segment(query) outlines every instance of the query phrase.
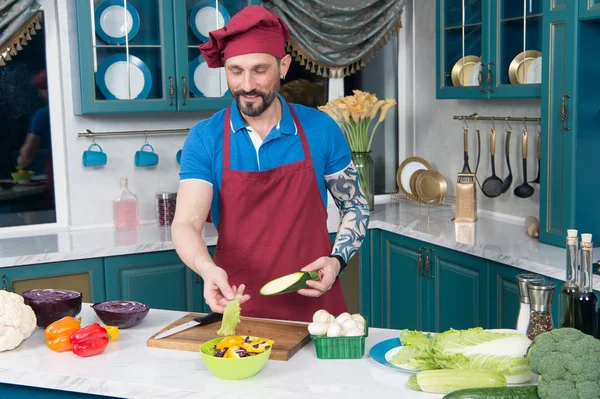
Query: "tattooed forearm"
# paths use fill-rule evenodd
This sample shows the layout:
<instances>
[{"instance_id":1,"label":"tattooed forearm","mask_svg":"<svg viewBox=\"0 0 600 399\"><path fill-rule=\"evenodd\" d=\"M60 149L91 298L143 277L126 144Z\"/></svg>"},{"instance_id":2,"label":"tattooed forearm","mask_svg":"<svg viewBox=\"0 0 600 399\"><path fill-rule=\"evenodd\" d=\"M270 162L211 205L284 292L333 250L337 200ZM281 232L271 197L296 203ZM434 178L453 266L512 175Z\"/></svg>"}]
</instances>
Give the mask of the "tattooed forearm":
<instances>
[{"instance_id":1,"label":"tattooed forearm","mask_svg":"<svg viewBox=\"0 0 600 399\"><path fill-rule=\"evenodd\" d=\"M353 162L346 169L332 176L326 177L327 186L336 204L340 211L341 219L336 240L334 244L332 254L341 256L347 262L359 248L364 238L370 217L370 213L367 200L358 179L358 174Z\"/></svg>"}]
</instances>

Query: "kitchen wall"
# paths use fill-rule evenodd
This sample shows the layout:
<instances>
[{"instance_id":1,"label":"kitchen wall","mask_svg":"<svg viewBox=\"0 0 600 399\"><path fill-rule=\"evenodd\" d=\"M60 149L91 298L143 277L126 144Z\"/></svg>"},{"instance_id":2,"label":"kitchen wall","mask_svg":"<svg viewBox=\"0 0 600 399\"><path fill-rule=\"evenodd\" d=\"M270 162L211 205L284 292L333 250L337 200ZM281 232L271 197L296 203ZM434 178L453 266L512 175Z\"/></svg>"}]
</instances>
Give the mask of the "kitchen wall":
<instances>
[{"instance_id":1,"label":"kitchen wall","mask_svg":"<svg viewBox=\"0 0 600 399\"><path fill-rule=\"evenodd\" d=\"M449 196L455 196L456 175L463 169L463 122L453 120L453 115L476 114L490 116L523 116L540 117L540 99L515 100L436 100L436 0L408 0L403 18L404 26L400 36L399 60L400 150L400 162L408 156L420 156L428 161L445 176L449 185ZM478 192L478 206L483 210L521 218L530 215L538 216L539 202L538 184L533 196L528 199L521 199L512 195L512 190L522 182L520 139L523 123L511 123L513 130L510 149L510 159L513 172L513 183L510 190L499 197L491 199ZM478 175L481 184L491 173L489 150L489 136L490 122L481 122L481 157ZM496 122L496 173L502 180L508 173L504 154L505 122ZM528 180L533 180L537 173L536 147L537 124L528 124L529 149ZM476 159L476 136L474 130L476 123L468 121L470 137L469 146L470 167L474 171Z\"/></svg>"}]
</instances>

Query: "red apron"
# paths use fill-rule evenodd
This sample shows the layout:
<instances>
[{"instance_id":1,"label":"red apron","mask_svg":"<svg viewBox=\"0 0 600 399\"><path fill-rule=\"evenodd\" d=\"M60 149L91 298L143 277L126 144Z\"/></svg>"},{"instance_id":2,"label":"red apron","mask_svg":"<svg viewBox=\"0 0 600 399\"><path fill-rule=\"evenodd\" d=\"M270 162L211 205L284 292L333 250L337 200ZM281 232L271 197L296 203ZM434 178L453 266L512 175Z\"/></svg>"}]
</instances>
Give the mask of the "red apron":
<instances>
[{"instance_id":1,"label":"red apron","mask_svg":"<svg viewBox=\"0 0 600 399\"><path fill-rule=\"evenodd\" d=\"M297 127L304 154L303 160L265 171L252 172L232 170L230 166L230 107L225 112L223 148L223 171L220 195L220 221L214 261L227 272L230 285L246 284L245 292L252 298L242 305L241 315L254 317L301 321L312 321L313 312L323 308L336 316L348 310L340 282L336 281L330 290L318 298L306 297L295 292L272 296L263 296L258 292L264 284L273 279L299 270L320 257L330 255L332 246L327 228L327 212L321 198L305 133L292 107L288 105Z\"/></svg>"}]
</instances>

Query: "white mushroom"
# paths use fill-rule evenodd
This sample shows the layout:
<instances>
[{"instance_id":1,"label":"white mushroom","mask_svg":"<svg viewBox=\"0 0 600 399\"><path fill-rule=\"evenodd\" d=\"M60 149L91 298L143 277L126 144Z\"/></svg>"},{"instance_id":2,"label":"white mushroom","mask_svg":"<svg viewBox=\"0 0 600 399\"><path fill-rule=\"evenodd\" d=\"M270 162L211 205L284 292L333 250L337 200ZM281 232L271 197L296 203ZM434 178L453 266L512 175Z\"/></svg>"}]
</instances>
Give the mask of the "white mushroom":
<instances>
[{"instance_id":1,"label":"white mushroom","mask_svg":"<svg viewBox=\"0 0 600 399\"><path fill-rule=\"evenodd\" d=\"M327 332L328 328L328 324L327 323L319 322L313 322L308 325L308 330L311 335L320 336L324 336Z\"/></svg>"},{"instance_id":2,"label":"white mushroom","mask_svg":"<svg viewBox=\"0 0 600 399\"><path fill-rule=\"evenodd\" d=\"M349 320L345 320L341 325L343 331L346 332L350 330L358 328L357 322L351 319L347 319Z\"/></svg>"},{"instance_id":3,"label":"white mushroom","mask_svg":"<svg viewBox=\"0 0 600 399\"><path fill-rule=\"evenodd\" d=\"M358 328L354 328L345 332L345 336L360 336L364 335L364 330L362 330Z\"/></svg>"},{"instance_id":4,"label":"white mushroom","mask_svg":"<svg viewBox=\"0 0 600 399\"><path fill-rule=\"evenodd\" d=\"M336 323L338 322L334 322L330 324L329 325L327 331L327 336L330 337L340 337L342 332L340 324Z\"/></svg>"},{"instance_id":5,"label":"white mushroom","mask_svg":"<svg viewBox=\"0 0 600 399\"><path fill-rule=\"evenodd\" d=\"M323 309L319 309L321 310L316 311L313 316L313 322L322 322L327 324L332 322L334 320L334 316L332 315L327 311Z\"/></svg>"},{"instance_id":6,"label":"white mushroom","mask_svg":"<svg viewBox=\"0 0 600 399\"><path fill-rule=\"evenodd\" d=\"M341 325L347 320L351 319L351 315L347 312L345 312L341 314L335 319L335 323L336 322Z\"/></svg>"},{"instance_id":7,"label":"white mushroom","mask_svg":"<svg viewBox=\"0 0 600 399\"><path fill-rule=\"evenodd\" d=\"M361 314L357 313L353 314L351 316L352 319L358 322L362 322L363 324L365 323L365 319L364 318Z\"/></svg>"}]
</instances>

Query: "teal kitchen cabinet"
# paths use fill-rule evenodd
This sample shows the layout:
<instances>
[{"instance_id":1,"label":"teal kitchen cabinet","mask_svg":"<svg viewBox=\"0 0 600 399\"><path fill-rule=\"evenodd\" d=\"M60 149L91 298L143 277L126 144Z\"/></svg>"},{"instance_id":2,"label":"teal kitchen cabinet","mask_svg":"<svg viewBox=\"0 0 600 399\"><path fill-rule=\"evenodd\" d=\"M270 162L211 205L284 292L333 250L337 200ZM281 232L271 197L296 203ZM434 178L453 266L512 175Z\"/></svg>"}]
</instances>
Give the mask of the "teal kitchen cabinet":
<instances>
[{"instance_id":1,"label":"teal kitchen cabinet","mask_svg":"<svg viewBox=\"0 0 600 399\"><path fill-rule=\"evenodd\" d=\"M518 316L520 311L520 303L519 290L516 278L518 274L524 273L524 271L517 268L501 264L495 262L491 262L490 285L490 296L491 300L490 313L490 328L507 328L512 329L516 328Z\"/></svg>"},{"instance_id":2,"label":"teal kitchen cabinet","mask_svg":"<svg viewBox=\"0 0 600 399\"><path fill-rule=\"evenodd\" d=\"M428 244L425 259L425 274L433 287L431 299L434 307L432 331L445 331L451 328L458 329L465 329L479 326L485 328L489 328L489 310L490 294L488 286L490 271L490 266L487 260L438 246L432 246Z\"/></svg>"},{"instance_id":3,"label":"teal kitchen cabinet","mask_svg":"<svg viewBox=\"0 0 600 399\"><path fill-rule=\"evenodd\" d=\"M541 94L541 73L534 74L533 70L541 71L541 59L533 61L540 56L542 44L542 0L470 0L466 2L457 0L437 0L436 30L437 34L436 49L437 60L436 75L436 95L438 99L450 99L539 98ZM525 69L532 65L532 74L528 79Z\"/></svg>"},{"instance_id":4,"label":"teal kitchen cabinet","mask_svg":"<svg viewBox=\"0 0 600 399\"><path fill-rule=\"evenodd\" d=\"M599 60L597 47L600 36L600 24L594 20L579 21L579 3L573 0L556 2L544 2L544 52L550 55L543 68L543 75L546 81L542 96L542 134L540 204L540 241L544 243L564 247L567 229L577 229L581 233L591 233L595 237L600 236L600 209L597 204L598 187L593 182L597 181L597 155L600 150L600 141L598 137L598 126L600 122L598 91L598 81L600 74L596 66Z\"/></svg>"},{"instance_id":5,"label":"teal kitchen cabinet","mask_svg":"<svg viewBox=\"0 0 600 399\"><path fill-rule=\"evenodd\" d=\"M30 289L44 289L49 288L74 290L82 293L84 302L97 302L105 300L105 289L104 268L102 258L95 258L91 259L49 263L44 264L10 267L1 269L0 273L2 280L2 288L19 294Z\"/></svg>"},{"instance_id":6,"label":"teal kitchen cabinet","mask_svg":"<svg viewBox=\"0 0 600 399\"><path fill-rule=\"evenodd\" d=\"M142 302L153 308L184 311L204 311L205 307L203 301L202 280L193 273L181 260L174 250L150 253L109 257L105 258L106 300L133 300Z\"/></svg>"},{"instance_id":7,"label":"teal kitchen cabinet","mask_svg":"<svg viewBox=\"0 0 600 399\"><path fill-rule=\"evenodd\" d=\"M575 224L573 194L575 194L574 177L574 170L577 127L577 118L572 117L577 106L575 69L577 60L577 3L573 0L565 0L558 2L544 1L544 52L549 55L543 67L543 75L547 79L542 96L541 146L540 193L540 241L552 245L565 246L566 229L581 228Z\"/></svg>"},{"instance_id":8,"label":"teal kitchen cabinet","mask_svg":"<svg viewBox=\"0 0 600 399\"><path fill-rule=\"evenodd\" d=\"M464 254L407 237L383 231L381 235L381 320L380 325L387 328L412 329L431 331L443 331L450 328L461 329L477 326L487 327L489 323L489 293L488 284L490 272L488 262L484 259Z\"/></svg>"},{"instance_id":9,"label":"teal kitchen cabinet","mask_svg":"<svg viewBox=\"0 0 600 399\"><path fill-rule=\"evenodd\" d=\"M421 330L429 331L432 326L432 296L430 280L424 275L426 250L425 243L414 239L384 231L382 231L380 240L381 278L381 315L378 319L373 315L374 325L386 328Z\"/></svg>"},{"instance_id":10,"label":"teal kitchen cabinet","mask_svg":"<svg viewBox=\"0 0 600 399\"><path fill-rule=\"evenodd\" d=\"M258 0L190 0L182 1L160 0L88 0L76 2L77 37L79 64L79 83L74 85L74 114L94 114L218 110L229 104L232 98L227 91L226 79L222 69L216 70L209 69L203 61L198 46L207 40L208 31L225 25L232 16L246 6L258 3ZM125 31L125 26L129 27L127 36L120 33ZM126 2L128 13L122 11ZM216 7L221 12L217 18Z\"/></svg>"},{"instance_id":11,"label":"teal kitchen cabinet","mask_svg":"<svg viewBox=\"0 0 600 399\"><path fill-rule=\"evenodd\" d=\"M579 0L580 7L579 16L580 19L600 19L600 0Z\"/></svg>"}]
</instances>

